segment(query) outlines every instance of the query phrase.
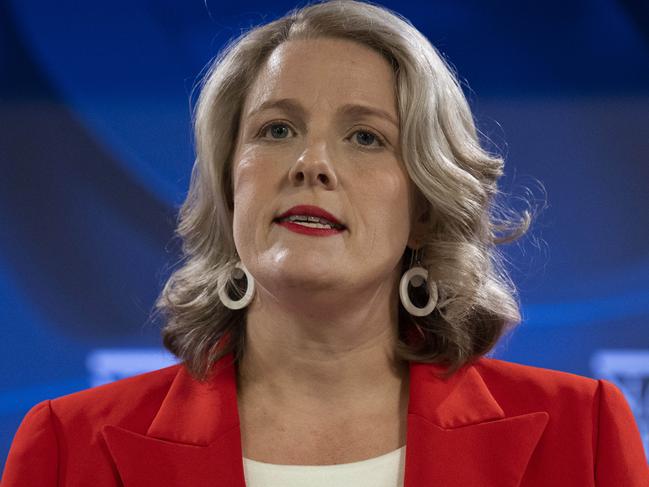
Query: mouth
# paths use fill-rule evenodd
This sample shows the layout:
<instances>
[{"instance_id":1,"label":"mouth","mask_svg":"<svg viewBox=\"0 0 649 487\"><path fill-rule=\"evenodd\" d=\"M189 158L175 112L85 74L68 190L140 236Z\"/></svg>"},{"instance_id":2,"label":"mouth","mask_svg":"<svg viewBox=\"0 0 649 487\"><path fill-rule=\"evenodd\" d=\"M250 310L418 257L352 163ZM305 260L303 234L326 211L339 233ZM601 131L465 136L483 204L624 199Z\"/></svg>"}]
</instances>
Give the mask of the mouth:
<instances>
[{"instance_id":1,"label":"mouth","mask_svg":"<svg viewBox=\"0 0 649 487\"><path fill-rule=\"evenodd\" d=\"M298 224L302 223L304 227L336 229L334 230L343 231L347 227L341 222L331 213L320 207L308 204L300 204L289 209L278 215L274 221L278 223L288 222Z\"/></svg>"},{"instance_id":2,"label":"mouth","mask_svg":"<svg viewBox=\"0 0 649 487\"><path fill-rule=\"evenodd\" d=\"M323 237L343 234L345 229L333 227L329 225L321 225L304 222L295 222L285 219L274 223L279 227L291 232L316 237Z\"/></svg>"},{"instance_id":3,"label":"mouth","mask_svg":"<svg viewBox=\"0 0 649 487\"><path fill-rule=\"evenodd\" d=\"M306 228L317 228L333 230L342 231L347 230L346 226L342 224L329 222L325 223L319 222L311 222L299 221L293 220L288 217L278 217L272 220L272 222L278 224L285 223L289 223L296 224L302 226Z\"/></svg>"}]
</instances>

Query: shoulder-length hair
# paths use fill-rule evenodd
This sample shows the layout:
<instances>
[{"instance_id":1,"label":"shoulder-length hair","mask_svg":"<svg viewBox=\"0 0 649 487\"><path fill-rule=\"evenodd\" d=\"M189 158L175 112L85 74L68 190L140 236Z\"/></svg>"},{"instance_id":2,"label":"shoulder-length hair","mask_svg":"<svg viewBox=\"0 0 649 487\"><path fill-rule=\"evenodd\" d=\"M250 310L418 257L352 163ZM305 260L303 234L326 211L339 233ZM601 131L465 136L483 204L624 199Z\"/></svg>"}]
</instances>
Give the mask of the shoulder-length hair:
<instances>
[{"instance_id":1,"label":"shoulder-length hair","mask_svg":"<svg viewBox=\"0 0 649 487\"><path fill-rule=\"evenodd\" d=\"M245 351L246 310L231 310L223 305L218 294L221 279L228 289L244 293L230 277L238 258L233 238L233 192L231 176L232 155L238 133L239 119L245 96L261 66L277 46L289 40L328 37L352 40L373 48L392 64L396 77L395 93L398 105L402 156L409 176L429 205L425 214L426 231L421 238L422 265L438 286L440 302L429 316L413 317L399 304L399 338L395 346L395 357L402 360L435 363L445 366L447 378L465 364L489 352L506 330L521 322L516 288L502 265L504 260L495 245L515 240L528 230L532 216L525 210L521 217L497 203L497 182L503 173L504 159L482 149L468 104L453 70L422 33L400 14L373 4L350 0L332 0L295 9L279 19L251 29L229 42L213 60L200 83L200 95L192 113L196 154L187 198L180 208L176 233L182 240L182 265L171 274L155 304L155 314L162 313L166 320L161 332L164 346L180 359L197 380L206 380L213 363L232 351L237 362ZM412 250L406 246L402 260L402 272L409 268ZM413 301L425 303L427 297L422 285L423 296L414 296Z\"/></svg>"}]
</instances>

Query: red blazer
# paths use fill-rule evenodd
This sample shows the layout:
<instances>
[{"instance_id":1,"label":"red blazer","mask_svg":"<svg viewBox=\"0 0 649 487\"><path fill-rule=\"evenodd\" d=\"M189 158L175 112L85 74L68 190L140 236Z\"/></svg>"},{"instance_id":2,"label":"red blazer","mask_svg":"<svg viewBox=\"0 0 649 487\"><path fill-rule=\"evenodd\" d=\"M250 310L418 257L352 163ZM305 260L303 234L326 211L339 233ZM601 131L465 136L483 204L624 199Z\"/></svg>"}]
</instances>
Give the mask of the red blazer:
<instances>
[{"instance_id":1,"label":"red blazer","mask_svg":"<svg viewBox=\"0 0 649 487\"><path fill-rule=\"evenodd\" d=\"M634 416L619 389L610 382L483 357L474 364L465 366L447 382L430 373L439 366L411 362L405 470L405 487L648 487L649 469ZM15 435L2 478L2 487L55 486L138 486L245 487L236 392L236 372L230 354L216 364L221 370L205 385L193 380L184 367L179 364L39 403L28 412Z\"/></svg>"}]
</instances>

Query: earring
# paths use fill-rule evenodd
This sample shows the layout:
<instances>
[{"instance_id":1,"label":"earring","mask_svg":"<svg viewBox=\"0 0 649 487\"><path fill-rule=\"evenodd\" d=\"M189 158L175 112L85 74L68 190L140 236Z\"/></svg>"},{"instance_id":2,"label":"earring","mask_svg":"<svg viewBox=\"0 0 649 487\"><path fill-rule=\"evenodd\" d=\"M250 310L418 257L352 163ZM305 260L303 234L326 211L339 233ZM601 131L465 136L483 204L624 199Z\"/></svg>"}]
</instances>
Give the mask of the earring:
<instances>
[{"instance_id":1,"label":"earring","mask_svg":"<svg viewBox=\"0 0 649 487\"><path fill-rule=\"evenodd\" d=\"M238 300L232 300L227 293L227 282L224 284L220 278L218 282L218 293L222 302L227 308L235 310L243 308L249 304L253 299L255 288L254 280L251 274L245 267L241 261L238 261L235 265L231 276L226 280L232 282L232 276L237 279L241 279L245 274L247 282L247 288L244 296Z\"/></svg>"},{"instance_id":2,"label":"earring","mask_svg":"<svg viewBox=\"0 0 649 487\"><path fill-rule=\"evenodd\" d=\"M435 281L428 281L428 272L425 268L421 267L421 263L418 255L419 248L411 253L411 258L410 269L404 273L400 281L399 293L402 305L411 315L418 316L425 316L430 314L437 305L438 297L438 290ZM425 307L421 308L415 306L410 299L408 292L408 285L410 284L414 287L419 287L427 281L428 286L429 300ZM412 267L412 259L417 254L417 267Z\"/></svg>"}]
</instances>

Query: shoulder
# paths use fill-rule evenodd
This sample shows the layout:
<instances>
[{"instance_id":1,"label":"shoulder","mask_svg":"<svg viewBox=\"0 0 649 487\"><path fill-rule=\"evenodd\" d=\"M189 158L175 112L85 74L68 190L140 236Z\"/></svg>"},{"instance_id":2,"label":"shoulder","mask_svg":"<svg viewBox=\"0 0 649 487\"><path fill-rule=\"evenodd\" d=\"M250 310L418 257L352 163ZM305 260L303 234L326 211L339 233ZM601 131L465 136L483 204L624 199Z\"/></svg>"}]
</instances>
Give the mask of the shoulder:
<instances>
[{"instance_id":1,"label":"shoulder","mask_svg":"<svg viewBox=\"0 0 649 487\"><path fill-rule=\"evenodd\" d=\"M482 357L473 364L483 377L487 380L509 382L513 384L523 384L543 386L588 388L597 387L597 380L586 376L571 373L558 370L528 365L487 357Z\"/></svg>"},{"instance_id":2,"label":"shoulder","mask_svg":"<svg viewBox=\"0 0 649 487\"><path fill-rule=\"evenodd\" d=\"M539 459L547 457L547 461L538 461L554 468L560 461L566 462L565 472L580 462L591 464L599 481L597 485L649 485L649 470L640 432L631 407L621 389L613 382L550 369L519 364L491 358L482 357L472 364L508 417L538 411L548 411L549 419L543 440L537 448ZM555 455L558 448L566 452L560 458ZM567 452L577 452L578 458L570 457Z\"/></svg>"},{"instance_id":3,"label":"shoulder","mask_svg":"<svg viewBox=\"0 0 649 487\"><path fill-rule=\"evenodd\" d=\"M33 409L40 407L44 408L47 402L53 416L60 425L77 426L81 425L106 423L117 424L129 424L137 431L139 423L145 428L152 421L180 368L182 364L176 364L171 366L133 376L52 399L38 404Z\"/></svg>"},{"instance_id":4,"label":"shoulder","mask_svg":"<svg viewBox=\"0 0 649 487\"><path fill-rule=\"evenodd\" d=\"M141 374L52 399L45 400L35 405L26 413L12 441L2 478L2 485L54 485L61 471L60 464L81 465L91 466L95 478L112 477L111 465L105 461L106 450L100 431L104 424L122 425L134 431L144 434L148 428L182 365L176 365Z\"/></svg>"},{"instance_id":5,"label":"shoulder","mask_svg":"<svg viewBox=\"0 0 649 487\"><path fill-rule=\"evenodd\" d=\"M603 385L609 388L617 388L610 382L603 380L557 370L527 365L486 357L482 357L473 364L494 397L504 408L522 409L543 407L547 410L553 410L579 407L597 401Z\"/></svg>"}]
</instances>

